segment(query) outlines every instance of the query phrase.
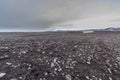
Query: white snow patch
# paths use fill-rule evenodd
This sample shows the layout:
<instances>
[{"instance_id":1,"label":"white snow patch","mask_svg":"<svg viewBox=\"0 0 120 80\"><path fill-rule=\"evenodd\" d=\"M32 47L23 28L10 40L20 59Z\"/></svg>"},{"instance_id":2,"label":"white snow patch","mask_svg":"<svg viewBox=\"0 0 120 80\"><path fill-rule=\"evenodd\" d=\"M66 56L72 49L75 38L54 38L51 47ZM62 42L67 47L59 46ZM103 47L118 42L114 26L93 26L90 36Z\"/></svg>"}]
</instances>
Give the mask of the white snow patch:
<instances>
[{"instance_id":1,"label":"white snow patch","mask_svg":"<svg viewBox=\"0 0 120 80\"><path fill-rule=\"evenodd\" d=\"M7 74L5 73L0 73L0 78L1 78Z\"/></svg>"},{"instance_id":2,"label":"white snow patch","mask_svg":"<svg viewBox=\"0 0 120 80\"><path fill-rule=\"evenodd\" d=\"M95 31L91 31L87 30L89 31L83 31L83 33L93 33Z\"/></svg>"}]
</instances>

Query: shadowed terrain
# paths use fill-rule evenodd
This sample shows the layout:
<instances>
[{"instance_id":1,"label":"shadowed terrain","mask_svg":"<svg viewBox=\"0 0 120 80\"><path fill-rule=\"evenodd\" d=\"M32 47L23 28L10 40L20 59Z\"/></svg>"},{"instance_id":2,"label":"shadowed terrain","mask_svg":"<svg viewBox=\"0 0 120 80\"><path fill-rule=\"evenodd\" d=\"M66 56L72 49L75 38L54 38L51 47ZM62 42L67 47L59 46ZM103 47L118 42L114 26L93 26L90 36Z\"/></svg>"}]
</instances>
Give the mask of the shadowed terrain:
<instances>
[{"instance_id":1,"label":"shadowed terrain","mask_svg":"<svg viewBox=\"0 0 120 80\"><path fill-rule=\"evenodd\" d=\"M53 32L33 33L0 33L0 80L120 80L120 32L116 31L117 32L98 32L92 33L70 32Z\"/></svg>"}]
</instances>

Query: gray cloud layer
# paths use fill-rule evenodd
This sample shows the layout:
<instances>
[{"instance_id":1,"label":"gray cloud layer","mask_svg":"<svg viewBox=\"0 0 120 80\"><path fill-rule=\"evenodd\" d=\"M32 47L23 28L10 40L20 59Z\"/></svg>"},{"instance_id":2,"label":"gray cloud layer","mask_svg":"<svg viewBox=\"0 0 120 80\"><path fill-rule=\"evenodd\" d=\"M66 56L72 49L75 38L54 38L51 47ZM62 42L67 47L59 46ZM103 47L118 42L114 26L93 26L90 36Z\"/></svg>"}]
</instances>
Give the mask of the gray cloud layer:
<instances>
[{"instance_id":1,"label":"gray cloud layer","mask_svg":"<svg viewBox=\"0 0 120 80\"><path fill-rule=\"evenodd\" d=\"M89 27L87 24L89 22L92 20L88 21L90 17L91 18L96 18L93 20L99 19L96 17L111 15L107 17L112 17L110 20L112 21L113 18L113 21L118 20L120 19L118 18L117 20L116 18L114 19L114 16L118 15L120 12L119 8L120 8L119 4L120 2L119 0L82 0L0 0L0 29L24 29L39 30L37 29L44 30L50 28L55 28L56 26L53 27L52 25L67 25L72 24L72 22L70 21L78 20L80 21L79 24L82 22L84 22L80 25L83 26L83 27L75 27L73 28L80 29L84 28L84 26L85 20L86 22L86 23L85 27L86 25L89 29ZM108 19L109 21L109 18L102 17L107 21ZM65 28L61 26L60 28ZM67 28L71 28L69 27L67 26ZM69 23L67 24L66 23L66 22ZM71 23L70 23L67 22L71 22Z\"/></svg>"}]
</instances>

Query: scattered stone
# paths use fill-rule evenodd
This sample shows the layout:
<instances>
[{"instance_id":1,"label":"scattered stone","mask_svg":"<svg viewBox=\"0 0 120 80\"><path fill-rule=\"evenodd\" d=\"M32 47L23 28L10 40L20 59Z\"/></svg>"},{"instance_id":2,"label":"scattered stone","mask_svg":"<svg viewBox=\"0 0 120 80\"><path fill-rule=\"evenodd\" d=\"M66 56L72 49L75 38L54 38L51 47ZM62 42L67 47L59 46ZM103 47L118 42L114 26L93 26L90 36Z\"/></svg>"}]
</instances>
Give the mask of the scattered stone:
<instances>
[{"instance_id":1,"label":"scattered stone","mask_svg":"<svg viewBox=\"0 0 120 80\"><path fill-rule=\"evenodd\" d=\"M113 80L110 76L109 79L109 80Z\"/></svg>"},{"instance_id":2,"label":"scattered stone","mask_svg":"<svg viewBox=\"0 0 120 80\"><path fill-rule=\"evenodd\" d=\"M65 79L68 80L72 80L72 79L71 75L67 74L66 76L65 74Z\"/></svg>"},{"instance_id":3,"label":"scattered stone","mask_svg":"<svg viewBox=\"0 0 120 80\"><path fill-rule=\"evenodd\" d=\"M8 62L5 63L8 65L12 65L12 63Z\"/></svg>"},{"instance_id":4,"label":"scattered stone","mask_svg":"<svg viewBox=\"0 0 120 80\"><path fill-rule=\"evenodd\" d=\"M15 78L11 79L9 80L18 80Z\"/></svg>"},{"instance_id":5,"label":"scattered stone","mask_svg":"<svg viewBox=\"0 0 120 80\"><path fill-rule=\"evenodd\" d=\"M109 73L111 74L112 73L110 68L108 68Z\"/></svg>"},{"instance_id":6,"label":"scattered stone","mask_svg":"<svg viewBox=\"0 0 120 80\"><path fill-rule=\"evenodd\" d=\"M117 60L120 61L120 57L117 57Z\"/></svg>"},{"instance_id":7,"label":"scattered stone","mask_svg":"<svg viewBox=\"0 0 120 80\"><path fill-rule=\"evenodd\" d=\"M54 63L51 63L51 68L55 66Z\"/></svg>"},{"instance_id":8,"label":"scattered stone","mask_svg":"<svg viewBox=\"0 0 120 80\"><path fill-rule=\"evenodd\" d=\"M87 77L85 78L89 80L89 76L85 76Z\"/></svg>"},{"instance_id":9,"label":"scattered stone","mask_svg":"<svg viewBox=\"0 0 120 80\"><path fill-rule=\"evenodd\" d=\"M1 78L0 80L4 79L5 80L63 80L63 78L66 80L99 80L106 79L111 80L115 79L116 80L120 80L119 73L120 75L120 49L118 52L117 50L120 46L120 40L117 42L113 40L112 42L112 37L113 33L111 35L102 33L98 36L95 36L99 34L84 34L80 35L75 34L74 36L70 34L69 36L67 35L60 37L62 36L57 36L53 34L49 33L42 35L45 33L41 33L43 34L39 36L31 36L27 37L25 34L31 34L29 33L19 33L23 35L21 36L12 38L12 40L8 38L1 40L0 38L0 46L4 46L0 48L0 71L3 72L9 72L4 74L0 73ZM115 34L114 35L114 39L116 35L116 37L119 38L119 36ZM116 48L116 51L113 49L112 48ZM111 38L109 41L107 38ZM32 33L32 35L35 34L37 33ZM47 34L50 34L50 38L49 35Z\"/></svg>"}]
</instances>

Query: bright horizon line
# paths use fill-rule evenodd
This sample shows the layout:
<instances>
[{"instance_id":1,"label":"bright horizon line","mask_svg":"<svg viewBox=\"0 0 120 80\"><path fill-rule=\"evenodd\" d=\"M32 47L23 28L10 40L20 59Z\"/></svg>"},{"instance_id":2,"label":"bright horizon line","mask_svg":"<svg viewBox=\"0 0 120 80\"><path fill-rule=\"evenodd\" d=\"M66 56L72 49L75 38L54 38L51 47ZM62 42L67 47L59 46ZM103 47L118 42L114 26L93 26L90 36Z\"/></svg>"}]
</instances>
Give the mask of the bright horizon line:
<instances>
[{"instance_id":1,"label":"bright horizon line","mask_svg":"<svg viewBox=\"0 0 120 80\"><path fill-rule=\"evenodd\" d=\"M25 30L27 29L23 30L16 30L18 29L14 30L0 30L0 32L50 32L54 31L52 32L57 31L81 31L88 30L92 30L99 29L97 30L101 29L112 28L120 28L120 27L107 27L103 28L96 28L84 29L53 29L41 30Z\"/></svg>"}]
</instances>

